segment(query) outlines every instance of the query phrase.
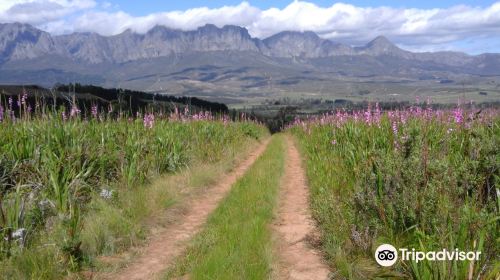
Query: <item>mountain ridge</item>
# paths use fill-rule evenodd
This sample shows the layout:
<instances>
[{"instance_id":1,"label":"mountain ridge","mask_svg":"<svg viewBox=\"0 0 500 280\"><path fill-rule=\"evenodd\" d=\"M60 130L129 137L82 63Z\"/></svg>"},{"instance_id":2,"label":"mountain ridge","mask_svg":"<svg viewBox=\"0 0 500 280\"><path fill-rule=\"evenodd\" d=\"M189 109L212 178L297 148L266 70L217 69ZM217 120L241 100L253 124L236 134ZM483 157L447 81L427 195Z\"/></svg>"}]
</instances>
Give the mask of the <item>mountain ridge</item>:
<instances>
[{"instance_id":1,"label":"mountain ridge","mask_svg":"<svg viewBox=\"0 0 500 280\"><path fill-rule=\"evenodd\" d=\"M468 79L472 77L491 76L500 76L500 54L469 55L461 52L429 52L421 53L411 52L400 48L385 37L379 36L362 46L353 46L325 39L310 31L284 31L264 39L253 38L245 28L231 25L220 27L209 24L190 31L185 31L157 25L142 35L129 29L117 35L105 36L90 32L76 33L54 36L30 25L16 23L12 24L0 24L0 84L36 84L49 87L56 83L67 83L78 82L113 87L124 87L136 90L165 91L181 94L205 94L218 95L225 93L232 98L246 92L252 96L258 92L290 91L299 88L303 91L317 90L321 91L347 79L359 80L368 77L381 77L377 80L409 81L432 81L437 84L442 80Z\"/></svg>"},{"instance_id":2,"label":"mountain ridge","mask_svg":"<svg viewBox=\"0 0 500 280\"><path fill-rule=\"evenodd\" d=\"M226 25L220 28L212 24L207 24L190 31L184 31L167 27L160 25L156 25L144 34L135 33L129 29L119 34L111 36L105 36L92 32L78 32L69 34L53 36L49 33L38 29L28 24L13 23L11 24L0 24L0 61L29 59L46 54L59 55L93 64L108 62L117 63L139 59L159 57L182 53L189 51L255 51L270 57L283 57L287 58L298 57L314 58L344 55L367 55L374 56L387 55L420 60L426 60L434 52L413 53L400 48L383 36L379 36L363 46L352 46L322 38L312 31L284 31L263 39L253 38L246 28L232 25ZM438 52L445 56L476 57L465 52ZM10 33L11 41L7 41ZM17 33L18 37L11 37ZM4 47L9 43L9 48Z\"/></svg>"}]
</instances>

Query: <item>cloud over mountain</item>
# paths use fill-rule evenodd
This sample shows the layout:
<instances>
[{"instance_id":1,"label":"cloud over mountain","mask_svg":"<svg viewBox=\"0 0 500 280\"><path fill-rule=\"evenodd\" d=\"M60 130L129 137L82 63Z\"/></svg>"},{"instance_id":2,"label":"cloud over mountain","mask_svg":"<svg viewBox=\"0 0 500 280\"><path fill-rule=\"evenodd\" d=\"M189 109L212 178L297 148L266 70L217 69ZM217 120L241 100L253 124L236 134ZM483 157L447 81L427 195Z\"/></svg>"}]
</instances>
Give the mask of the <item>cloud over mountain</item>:
<instances>
[{"instance_id":1,"label":"cloud over mountain","mask_svg":"<svg viewBox=\"0 0 500 280\"><path fill-rule=\"evenodd\" d=\"M89 31L107 35L114 35L129 29L143 34L156 25L161 25L184 30L192 30L209 22L218 26L229 24L246 27L252 36L264 38L284 30L301 31L314 31L323 38L337 40L353 44L359 44L378 35L385 35L398 44L412 47L415 49L452 44L465 40L485 40L500 35L500 1L486 7L478 7L463 5L442 9L409 9L385 7L358 7L350 4L336 3L328 7L321 7L307 1L294 1L284 8L259 9L248 2L243 2L238 5L213 8L200 7L182 11L171 11L159 12L143 16L135 16L120 10L108 9L109 3L92 0L2 0L0 4L0 22L26 22L53 33L66 33L74 31Z\"/></svg>"},{"instance_id":2,"label":"cloud over mountain","mask_svg":"<svg viewBox=\"0 0 500 280\"><path fill-rule=\"evenodd\" d=\"M93 0L2 0L0 3L0 22L19 22L37 25L41 25L56 21L69 21L67 17L82 11L86 11L96 6L96 2Z\"/></svg>"}]
</instances>

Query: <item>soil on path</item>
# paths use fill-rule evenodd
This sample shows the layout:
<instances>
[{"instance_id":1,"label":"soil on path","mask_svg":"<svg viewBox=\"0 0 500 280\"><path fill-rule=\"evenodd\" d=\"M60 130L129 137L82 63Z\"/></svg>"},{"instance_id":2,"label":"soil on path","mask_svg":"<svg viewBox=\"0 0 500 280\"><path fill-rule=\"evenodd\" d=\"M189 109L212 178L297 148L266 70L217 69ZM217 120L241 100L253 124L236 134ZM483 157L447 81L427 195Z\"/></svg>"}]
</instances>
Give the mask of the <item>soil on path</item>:
<instances>
[{"instance_id":1,"label":"soil on path","mask_svg":"<svg viewBox=\"0 0 500 280\"><path fill-rule=\"evenodd\" d=\"M189 240L193 238L201 229L210 214L217 206L230 190L232 185L241 177L264 151L269 140L267 140L259 146L255 151L251 152L250 156L227 175L222 177L215 186L208 188L206 192L196 197L188 202L186 213L174 223L169 225L149 241L145 248L141 251L140 255L125 268L113 274L101 275L93 279L112 279L121 280L155 279L179 256L185 251Z\"/></svg>"},{"instance_id":2,"label":"soil on path","mask_svg":"<svg viewBox=\"0 0 500 280\"><path fill-rule=\"evenodd\" d=\"M319 232L311 215L309 207L309 191L301 161L300 155L292 139L287 136L287 157L285 169L285 173L280 192L280 200L277 220L273 226L277 235L277 246L276 250L279 258L276 264L277 268L274 277L278 279L323 280L327 279L330 272L328 267L324 260L320 251L316 248L319 240Z\"/></svg>"}]
</instances>

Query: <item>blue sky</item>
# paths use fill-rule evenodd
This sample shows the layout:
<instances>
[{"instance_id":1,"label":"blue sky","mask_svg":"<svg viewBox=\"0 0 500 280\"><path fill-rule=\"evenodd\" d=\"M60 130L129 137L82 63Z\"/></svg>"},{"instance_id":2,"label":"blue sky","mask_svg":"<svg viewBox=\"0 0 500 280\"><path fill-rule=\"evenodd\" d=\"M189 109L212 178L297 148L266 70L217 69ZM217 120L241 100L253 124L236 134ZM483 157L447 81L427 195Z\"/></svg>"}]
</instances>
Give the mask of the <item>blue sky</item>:
<instances>
[{"instance_id":1,"label":"blue sky","mask_svg":"<svg viewBox=\"0 0 500 280\"><path fill-rule=\"evenodd\" d=\"M211 8L215 8L227 5L238 5L242 1L226 0L214 0L208 1L204 0L176 1L152 0L139 1L135 0L108 0L108 2L118 6L123 10L135 15L141 16L156 12L160 10L184 10L192 8L201 7L205 6ZM474 6L480 6L485 7L495 3L495 1L487 0L466 1L446 0L413 0L409 1L387 0L378 1L362 0L348 1L314 0L308 1L323 7L327 7L337 2L347 3L362 7L369 7L386 6L400 8L445 8L462 4ZM249 2L254 6L264 9L273 8L271 7L283 8L290 4L291 0L276 0L272 1L258 0L250 0Z\"/></svg>"},{"instance_id":2,"label":"blue sky","mask_svg":"<svg viewBox=\"0 0 500 280\"><path fill-rule=\"evenodd\" d=\"M282 31L313 31L323 38L352 45L362 45L379 35L385 36L402 48L414 51L439 51L446 50L461 51L473 54L488 52L500 52L500 0L490 1L485 0L469 1L434 0L406 1L386 0L380 1L354 0L341 2L322 0L277 0L273 1L255 0L175 1L149 0L0 0L0 22L20 22L27 23L56 35L73 32L94 32L104 35L116 35L128 29L138 33L144 33L156 25L160 25L183 30L192 30L209 23L222 27L229 24L245 27L253 37L264 38Z\"/></svg>"}]
</instances>

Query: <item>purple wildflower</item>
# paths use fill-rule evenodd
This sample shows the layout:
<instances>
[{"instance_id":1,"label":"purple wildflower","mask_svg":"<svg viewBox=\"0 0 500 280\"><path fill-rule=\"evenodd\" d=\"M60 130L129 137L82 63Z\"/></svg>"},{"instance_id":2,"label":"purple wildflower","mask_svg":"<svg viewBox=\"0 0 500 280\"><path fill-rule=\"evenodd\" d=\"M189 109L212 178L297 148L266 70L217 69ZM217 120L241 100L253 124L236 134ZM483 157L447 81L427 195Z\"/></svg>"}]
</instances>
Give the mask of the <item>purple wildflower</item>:
<instances>
[{"instance_id":1,"label":"purple wildflower","mask_svg":"<svg viewBox=\"0 0 500 280\"><path fill-rule=\"evenodd\" d=\"M80 113L81 112L79 108L75 105L73 105L70 111L70 117L75 118L73 117L77 117Z\"/></svg>"},{"instance_id":2,"label":"purple wildflower","mask_svg":"<svg viewBox=\"0 0 500 280\"><path fill-rule=\"evenodd\" d=\"M228 116L227 115L223 115L222 117L223 123L225 126L228 124L230 120Z\"/></svg>"},{"instance_id":3,"label":"purple wildflower","mask_svg":"<svg viewBox=\"0 0 500 280\"><path fill-rule=\"evenodd\" d=\"M392 129L395 136L399 135L398 134L398 127L396 122L394 122L396 121L392 122Z\"/></svg>"},{"instance_id":4,"label":"purple wildflower","mask_svg":"<svg viewBox=\"0 0 500 280\"><path fill-rule=\"evenodd\" d=\"M371 125L371 113L369 109L364 112L364 117L365 123L366 123L370 125Z\"/></svg>"},{"instance_id":5,"label":"purple wildflower","mask_svg":"<svg viewBox=\"0 0 500 280\"><path fill-rule=\"evenodd\" d=\"M9 108L8 110L10 117L10 119L13 120L15 119L15 117L13 109L13 99L14 98L10 97L8 99Z\"/></svg>"},{"instance_id":6,"label":"purple wildflower","mask_svg":"<svg viewBox=\"0 0 500 280\"><path fill-rule=\"evenodd\" d=\"M91 108L91 113L94 118L97 118L98 116L98 105L93 105Z\"/></svg>"},{"instance_id":7,"label":"purple wildflower","mask_svg":"<svg viewBox=\"0 0 500 280\"><path fill-rule=\"evenodd\" d=\"M21 98L21 103L24 107L26 104L27 96L27 92L24 90L23 89L23 94Z\"/></svg>"},{"instance_id":8,"label":"purple wildflower","mask_svg":"<svg viewBox=\"0 0 500 280\"><path fill-rule=\"evenodd\" d=\"M150 113L151 114L145 114L143 119L144 127L149 128L153 128L155 120L155 118L154 114Z\"/></svg>"},{"instance_id":9,"label":"purple wildflower","mask_svg":"<svg viewBox=\"0 0 500 280\"><path fill-rule=\"evenodd\" d=\"M462 111L458 106L453 112L455 123L457 123L458 124L463 122L463 116Z\"/></svg>"},{"instance_id":10,"label":"purple wildflower","mask_svg":"<svg viewBox=\"0 0 500 280\"><path fill-rule=\"evenodd\" d=\"M375 111L374 118L376 124L380 127L381 115L381 111L379 105L379 103L377 102L375 107Z\"/></svg>"}]
</instances>

